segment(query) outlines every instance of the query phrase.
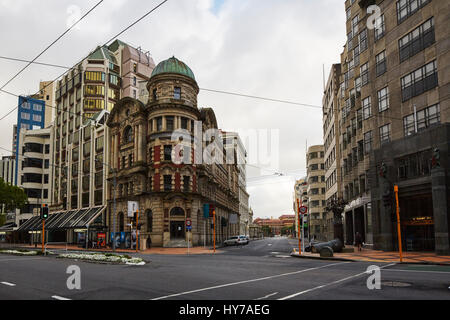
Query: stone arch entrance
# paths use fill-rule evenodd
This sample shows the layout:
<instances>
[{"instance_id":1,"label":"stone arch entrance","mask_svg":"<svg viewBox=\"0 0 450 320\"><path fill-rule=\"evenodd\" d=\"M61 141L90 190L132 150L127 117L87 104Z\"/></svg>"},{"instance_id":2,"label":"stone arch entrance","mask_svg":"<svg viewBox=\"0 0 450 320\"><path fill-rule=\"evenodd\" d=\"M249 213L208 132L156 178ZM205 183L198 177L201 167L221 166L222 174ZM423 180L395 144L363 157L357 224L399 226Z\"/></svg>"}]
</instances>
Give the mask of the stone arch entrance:
<instances>
[{"instance_id":1,"label":"stone arch entrance","mask_svg":"<svg viewBox=\"0 0 450 320\"><path fill-rule=\"evenodd\" d=\"M171 209L170 214L170 238L171 240L178 239L185 239L185 210L179 207L175 207Z\"/></svg>"}]
</instances>

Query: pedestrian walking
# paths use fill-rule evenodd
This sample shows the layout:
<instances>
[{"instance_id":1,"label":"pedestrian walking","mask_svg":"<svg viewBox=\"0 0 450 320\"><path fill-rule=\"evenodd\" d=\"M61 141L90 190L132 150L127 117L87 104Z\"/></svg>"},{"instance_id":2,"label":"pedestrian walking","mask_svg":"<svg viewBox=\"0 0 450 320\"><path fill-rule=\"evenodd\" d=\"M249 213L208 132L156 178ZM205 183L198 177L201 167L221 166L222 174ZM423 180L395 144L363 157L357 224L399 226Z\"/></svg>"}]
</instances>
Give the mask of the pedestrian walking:
<instances>
[{"instance_id":1,"label":"pedestrian walking","mask_svg":"<svg viewBox=\"0 0 450 320\"><path fill-rule=\"evenodd\" d=\"M357 246L358 250L358 251L362 251L362 237L360 233L358 232L357 231L355 238L355 245Z\"/></svg>"}]
</instances>

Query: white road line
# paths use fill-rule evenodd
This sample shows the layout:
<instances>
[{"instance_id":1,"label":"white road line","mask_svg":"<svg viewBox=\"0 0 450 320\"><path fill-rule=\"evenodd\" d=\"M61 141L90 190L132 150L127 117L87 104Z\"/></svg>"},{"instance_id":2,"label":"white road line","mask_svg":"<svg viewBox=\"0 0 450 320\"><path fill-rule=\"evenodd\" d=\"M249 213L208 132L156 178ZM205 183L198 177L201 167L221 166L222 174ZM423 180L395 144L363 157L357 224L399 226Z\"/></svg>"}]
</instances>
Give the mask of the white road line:
<instances>
[{"instance_id":1,"label":"white road line","mask_svg":"<svg viewBox=\"0 0 450 320\"><path fill-rule=\"evenodd\" d=\"M72 299L70 299L54 295L53 297L52 295L52 298L58 300L62 300L67 301Z\"/></svg>"},{"instance_id":2,"label":"white road line","mask_svg":"<svg viewBox=\"0 0 450 320\"><path fill-rule=\"evenodd\" d=\"M149 300L160 300L173 297L189 294L194 293L210 290L226 287L242 284L272 279L274 278L303 273L306 272L320 269L337 265L346 264L351 262L339 262L341 263L337 263L329 264L324 266L306 269L298 271L287 273L271 276L260 278L249 280L242 281L226 284L211 287L205 288L189 291L179 293L160 297L151 299Z\"/></svg>"},{"instance_id":3,"label":"white road line","mask_svg":"<svg viewBox=\"0 0 450 320\"><path fill-rule=\"evenodd\" d=\"M440 271L432 271L418 270L414 270L396 269L387 269L382 271L389 271L404 272L408 272L425 273L429 273L446 274L450 274L450 272Z\"/></svg>"},{"instance_id":4,"label":"white road line","mask_svg":"<svg viewBox=\"0 0 450 320\"><path fill-rule=\"evenodd\" d=\"M347 280L355 278L365 274L369 274L365 270L364 272L351 276L335 281L319 286L306 290L278 299L279 300L285 300L293 298L297 296L311 292L329 286L343 282ZM393 263L379 268L382 269L391 266L396 264L397 263Z\"/></svg>"},{"instance_id":5,"label":"white road line","mask_svg":"<svg viewBox=\"0 0 450 320\"><path fill-rule=\"evenodd\" d=\"M0 282L0 283L4 285L13 287L17 285L16 284L5 282Z\"/></svg>"},{"instance_id":6,"label":"white road line","mask_svg":"<svg viewBox=\"0 0 450 320\"><path fill-rule=\"evenodd\" d=\"M253 300L260 300L268 298L277 294L278 294L278 292L274 292L276 293L269 294L263 297L255 299Z\"/></svg>"},{"instance_id":7,"label":"white road line","mask_svg":"<svg viewBox=\"0 0 450 320\"><path fill-rule=\"evenodd\" d=\"M15 258L13 259L0 259L0 262L9 261L17 261L21 260L19 261L32 260L37 260L42 258Z\"/></svg>"}]
</instances>

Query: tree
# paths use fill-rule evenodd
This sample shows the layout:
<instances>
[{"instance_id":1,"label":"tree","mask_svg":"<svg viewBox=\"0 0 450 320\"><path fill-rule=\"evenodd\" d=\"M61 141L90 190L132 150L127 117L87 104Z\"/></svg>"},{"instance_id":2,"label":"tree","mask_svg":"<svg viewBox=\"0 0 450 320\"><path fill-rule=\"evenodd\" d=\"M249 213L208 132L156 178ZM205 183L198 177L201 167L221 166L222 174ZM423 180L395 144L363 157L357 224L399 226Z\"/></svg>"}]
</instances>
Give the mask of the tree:
<instances>
[{"instance_id":1,"label":"tree","mask_svg":"<svg viewBox=\"0 0 450 320\"><path fill-rule=\"evenodd\" d=\"M344 245L343 223L342 220L342 214L344 211L345 207L348 203L347 201L342 198L337 198L339 199L330 199L325 210L333 212L333 216L334 234L335 238L339 238Z\"/></svg>"},{"instance_id":2,"label":"tree","mask_svg":"<svg viewBox=\"0 0 450 320\"><path fill-rule=\"evenodd\" d=\"M0 206L4 208L6 212L21 208L28 203L28 199L26 194L23 189L16 186L13 186L7 183L0 177Z\"/></svg>"}]
</instances>

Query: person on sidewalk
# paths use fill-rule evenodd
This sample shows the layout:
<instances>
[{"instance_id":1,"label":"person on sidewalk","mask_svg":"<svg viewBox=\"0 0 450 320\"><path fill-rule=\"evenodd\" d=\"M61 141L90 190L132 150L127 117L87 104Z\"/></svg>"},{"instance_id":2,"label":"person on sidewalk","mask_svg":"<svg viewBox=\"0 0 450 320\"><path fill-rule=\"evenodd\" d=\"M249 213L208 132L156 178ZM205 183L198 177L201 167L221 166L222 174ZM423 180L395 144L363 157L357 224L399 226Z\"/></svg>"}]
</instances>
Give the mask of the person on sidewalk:
<instances>
[{"instance_id":1,"label":"person on sidewalk","mask_svg":"<svg viewBox=\"0 0 450 320\"><path fill-rule=\"evenodd\" d=\"M147 249L150 249L151 247L151 243L152 243L150 235L149 235L147 239Z\"/></svg>"},{"instance_id":2,"label":"person on sidewalk","mask_svg":"<svg viewBox=\"0 0 450 320\"><path fill-rule=\"evenodd\" d=\"M355 245L357 246L358 250L358 251L362 251L362 237L360 233L358 232L357 231L355 238Z\"/></svg>"}]
</instances>

